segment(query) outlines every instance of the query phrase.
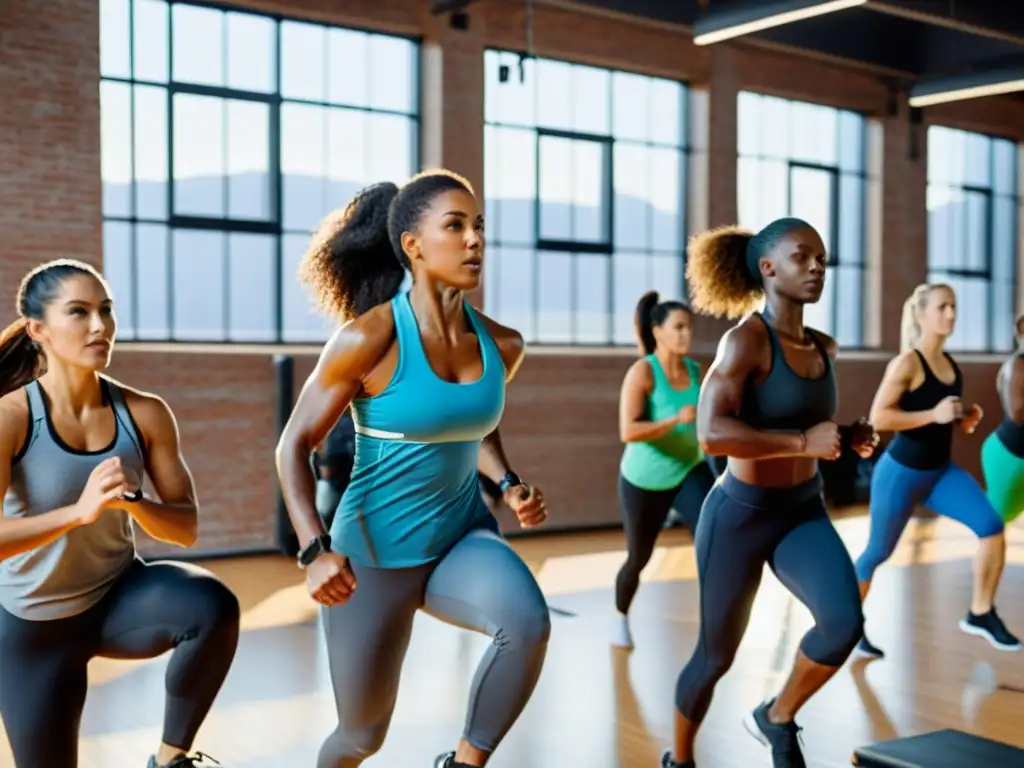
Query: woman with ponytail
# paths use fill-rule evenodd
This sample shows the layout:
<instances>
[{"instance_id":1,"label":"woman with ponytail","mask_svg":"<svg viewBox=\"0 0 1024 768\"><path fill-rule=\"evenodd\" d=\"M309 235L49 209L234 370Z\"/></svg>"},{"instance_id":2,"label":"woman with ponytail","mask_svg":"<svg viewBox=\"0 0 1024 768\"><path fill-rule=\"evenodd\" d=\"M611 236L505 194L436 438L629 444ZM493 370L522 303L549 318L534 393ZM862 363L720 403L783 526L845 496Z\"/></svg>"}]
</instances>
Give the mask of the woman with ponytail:
<instances>
[{"instance_id":1,"label":"woman with ponytail","mask_svg":"<svg viewBox=\"0 0 1024 768\"><path fill-rule=\"evenodd\" d=\"M695 735L708 709L716 685L730 667L745 632L765 564L769 565L783 584L806 605L816 622L802 640L792 671L779 695L757 706L743 721L749 733L771 751L774 768L804 768L795 719L797 712L840 668L862 635L862 615L853 564L826 511L818 462L839 458L840 433L834 419L838 399L834 367L837 342L803 323L804 306L818 301L824 288L826 252L819 234L806 222L788 217L771 223L756 235L732 226L703 233L690 242L687 269L692 305L697 311L742 320L725 334L703 384L698 404L697 435L704 454L728 456L727 469L708 495L700 515L695 541L700 593L700 631L697 646L677 682L674 749L663 754L662 768L693 768ZM862 420L853 431L853 448L862 455L870 455L878 441L873 429Z\"/></svg>"},{"instance_id":2,"label":"woman with ponytail","mask_svg":"<svg viewBox=\"0 0 1024 768\"><path fill-rule=\"evenodd\" d=\"M339 214L327 218L303 261L300 274L323 308L343 324L327 344L298 398L277 448L277 466L286 506L302 546L299 556L311 597L321 604L339 725L321 746L318 768L355 768L381 748L388 730L415 613L422 610L443 621L492 637L473 682L465 726L457 750L436 757L434 768L482 767L522 712L540 675L551 627L548 606L530 570L503 539L478 487L478 468L491 479L524 528L542 524L547 516L543 495L512 472L498 436L506 389L524 357L523 337L474 310L463 296L480 285L484 254L483 218L469 182L451 172L420 173L400 188L387 182L366 188ZM356 431L355 464L328 534L317 515L309 454L350 404ZM399 292L407 269L412 275L412 288Z\"/></svg>"},{"instance_id":3,"label":"woman with ponytail","mask_svg":"<svg viewBox=\"0 0 1024 768\"><path fill-rule=\"evenodd\" d=\"M619 412L620 439L625 444L618 483L618 497L627 543L627 558L616 578L615 600L617 613L611 644L630 649L633 645L627 614L640 582L640 574L650 560L658 536L671 509L678 510L691 533L695 533L701 506L715 479L697 442L695 419L701 380L700 364L685 355L690 351L693 313L687 305L676 301L661 302L656 291L643 294L636 307L635 324L642 357L629 368L621 386Z\"/></svg>"},{"instance_id":4,"label":"woman with ponytail","mask_svg":"<svg viewBox=\"0 0 1024 768\"><path fill-rule=\"evenodd\" d=\"M0 534L0 710L17 768L76 768L78 759L78 730L87 691L87 664L92 657L150 659L172 650L165 680L167 697L161 743L149 760L149 768L199 768L204 756L187 754L233 662L239 631L239 605L235 596L207 570L165 562L146 564L136 555L133 530L135 524L160 541L188 547L197 539L198 511L192 477L181 454L175 418L163 399L119 383L102 373L109 364L116 332L113 302L104 279L91 267L75 260L56 260L35 268L21 282L17 300L18 319L0 336L0 467L4 498ZM160 501L141 493L143 475L148 476Z\"/></svg>"},{"instance_id":5,"label":"woman with ponytail","mask_svg":"<svg viewBox=\"0 0 1024 768\"><path fill-rule=\"evenodd\" d=\"M950 287L943 284L921 284L905 302L901 327L901 353L888 364L872 404L871 419L878 429L897 433L872 471L870 498L870 538L862 555L855 561L862 599L866 599L875 570L891 556L915 507L919 504L969 527L979 539L970 609L958 626L966 633L986 638L998 650L1020 650L1021 643L1009 632L995 610L994 600L1003 570L1006 549L1003 521L974 478L951 461L951 448L955 424L966 434L972 434L982 419L982 410L977 404L966 407L962 404L963 378L954 360L943 348L953 331L956 317L956 296ZM857 649L859 655L878 658L885 655L864 636Z\"/></svg>"}]
</instances>

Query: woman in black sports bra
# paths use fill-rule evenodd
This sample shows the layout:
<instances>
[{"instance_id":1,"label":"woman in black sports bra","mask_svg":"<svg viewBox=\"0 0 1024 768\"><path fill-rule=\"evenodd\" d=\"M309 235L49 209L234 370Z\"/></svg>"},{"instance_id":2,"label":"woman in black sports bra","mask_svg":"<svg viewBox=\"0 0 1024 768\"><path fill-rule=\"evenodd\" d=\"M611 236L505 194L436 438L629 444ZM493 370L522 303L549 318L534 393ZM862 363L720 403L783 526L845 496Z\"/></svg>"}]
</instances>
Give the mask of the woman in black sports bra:
<instances>
[{"instance_id":1,"label":"woman in black sports bra","mask_svg":"<svg viewBox=\"0 0 1024 768\"><path fill-rule=\"evenodd\" d=\"M702 389L698 409L698 435L705 454L729 457L727 469L705 501L695 537L700 588L701 626L697 647L677 682L674 751L663 754L662 768L693 768L693 742L719 679L728 671L743 637L765 562L812 613L816 625L804 636L792 671L780 695L760 705L744 719L747 731L771 751L775 768L805 768L793 719L803 704L835 674L862 636L863 621L855 572L848 552L831 523L824 502L818 460L835 460L840 454L839 429L833 421L838 396L833 365L838 346L834 340L803 325L803 306L819 301L824 285L826 254L820 235L804 221L787 218L775 221L755 235L732 226L710 231L690 241L687 271L693 307L702 313L743 319L723 337ZM879 438L863 419L853 429L853 447L861 456L870 456ZM753 311L764 301L764 314Z\"/></svg>"}]
</instances>

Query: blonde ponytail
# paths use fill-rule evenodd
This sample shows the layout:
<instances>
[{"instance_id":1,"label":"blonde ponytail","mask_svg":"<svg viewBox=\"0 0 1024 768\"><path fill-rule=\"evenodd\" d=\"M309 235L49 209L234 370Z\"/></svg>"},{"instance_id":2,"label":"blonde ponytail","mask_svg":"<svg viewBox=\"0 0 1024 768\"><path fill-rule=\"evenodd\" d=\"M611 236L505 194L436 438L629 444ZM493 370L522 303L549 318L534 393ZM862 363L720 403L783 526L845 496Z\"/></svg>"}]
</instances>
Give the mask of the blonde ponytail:
<instances>
[{"instance_id":1,"label":"blonde ponytail","mask_svg":"<svg viewBox=\"0 0 1024 768\"><path fill-rule=\"evenodd\" d=\"M900 336L900 352L910 349L919 338L921 333L921 328L916 316L918 312L924 309L933 290L943 288L953 291L951 287L944 283L924 283L918 285L904 303L901 321Z\"/></svg>"}]
</instances>

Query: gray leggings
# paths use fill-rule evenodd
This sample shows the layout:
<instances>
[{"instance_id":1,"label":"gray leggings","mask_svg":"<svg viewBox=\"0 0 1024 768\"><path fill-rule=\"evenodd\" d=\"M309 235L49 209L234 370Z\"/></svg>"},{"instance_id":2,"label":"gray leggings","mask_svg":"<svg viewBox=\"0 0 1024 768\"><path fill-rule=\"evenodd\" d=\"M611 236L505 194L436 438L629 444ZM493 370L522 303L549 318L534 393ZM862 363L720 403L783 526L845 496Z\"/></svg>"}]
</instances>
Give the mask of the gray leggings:
<instances>
[{"instance_id":1,"label":"gray leggings","mask_svg":"<svg viewBox=\"0 0 1024 768\"><path fill-rule=\"evenodd\" d=\"M543 665L550 631L550 617L546 601L529 569L505 541L491 530L480 528L468 533L442 559L412 568L378 569L352 564L358 586L347 603L323 610L330 670L340 724L321 746L317 768L355 768L382 747L396 701L401 668L409 643L414 616L418 608L451 625L486 634L493 639L478 668L471 687L463 738L476 748L489 752L494 750L517 719L532 694Z\"/></svg>"}]
</instances>

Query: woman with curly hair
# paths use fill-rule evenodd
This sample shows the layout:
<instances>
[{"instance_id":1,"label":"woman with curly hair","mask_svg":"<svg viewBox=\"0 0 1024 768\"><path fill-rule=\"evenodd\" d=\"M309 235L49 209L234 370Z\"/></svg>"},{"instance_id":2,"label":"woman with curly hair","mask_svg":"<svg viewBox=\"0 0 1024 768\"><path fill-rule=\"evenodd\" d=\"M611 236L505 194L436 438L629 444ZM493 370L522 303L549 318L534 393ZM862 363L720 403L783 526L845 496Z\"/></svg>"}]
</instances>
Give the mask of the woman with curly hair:
<instances>
[{"instance_id":1,"label":"woman with curly hair","mask_svg":"<svg viewBox=\"0 0 1024 768\"><path fill-rule=\"evenodd\" d=\"M320 749L318 768L355 768L381 748L395 707L401 669L417 610L494 638L473 680L464 732L458 749L435 758L435 768L482 767L518 718L540 677L550 630L548 606L530 570L502 538L478 488L478 467L491 477L524 528L541 524L547 516L543 495L511 471L498 435L507 382L514 376L525 354L522 336L473 310L463 295L479 286L483 261L483 219L469 182L450 172L438 171L419 174L401 188L386 182L364 189L343 212L325 220L303 261L300 274L327 311L342 321L301 391L277 449L277 469L290 518L303 545L299 555L311 597L321 604L339 724ZM355 463L328 535L317 512L309 455L350 404L356 433ZM412 289L398 293L407 269L412 273Z\"/></svg>"},{"instance_id":2,"label":"woman with curly hair","mask_svg":"<svg viewBox=\"0 0 1024 768\"><path fill-rule=\"evenodd\" d=\"M618 497L627 543L627 557L617 576L615 591L616 614L611 645L630 649L634 645L628 621L628 612L639 585L640 575L650 560L659 534L672 508L676 510L692 533L696 531L700 509L715 479L698 445L695 424L701 381L701 365L687 356L691 345L693 313L688 305L674 300L660 301L658 293L650 290L639 299L634 317L641 356L628 370L621 385L619 413L620 440L625 444L618 481Z\"/></svg>"},{"instance_id":3,"label":"woman with curly hair","mask_svg":"<svg viewBox=\"0 0 1024 768\"><path fill-rule=\"evenodd\" d=\"M826 254L820 235L803 220L785 217L754 234L732 226L709 231L691 240L687 270L692 304L698 311L742 320L723 336L698 401L697 435L705 454L729 456L727 470L705 500L695 540L700 590L700 632L695 651L677 681L674 749L663 754L662 768L692 768L694 736L709 707L716 684L729 669L744 634L765 563L810 611L816 624L802 639L791 674L779 695L757 706L744 721L747 731L770 750L775 768L804 768L794 717L805 702L835 674L862 636L863 620L856 574L850 556L831 523L824 504L818 461L838 459L841 441L836 423L837 389L834 371L837 342L803 323L804 305L818 302L824 286ZM877 433L862 419L853 431L853 448L863 456L870 455L878 441Z\"/></svg>"}]
</instances>

